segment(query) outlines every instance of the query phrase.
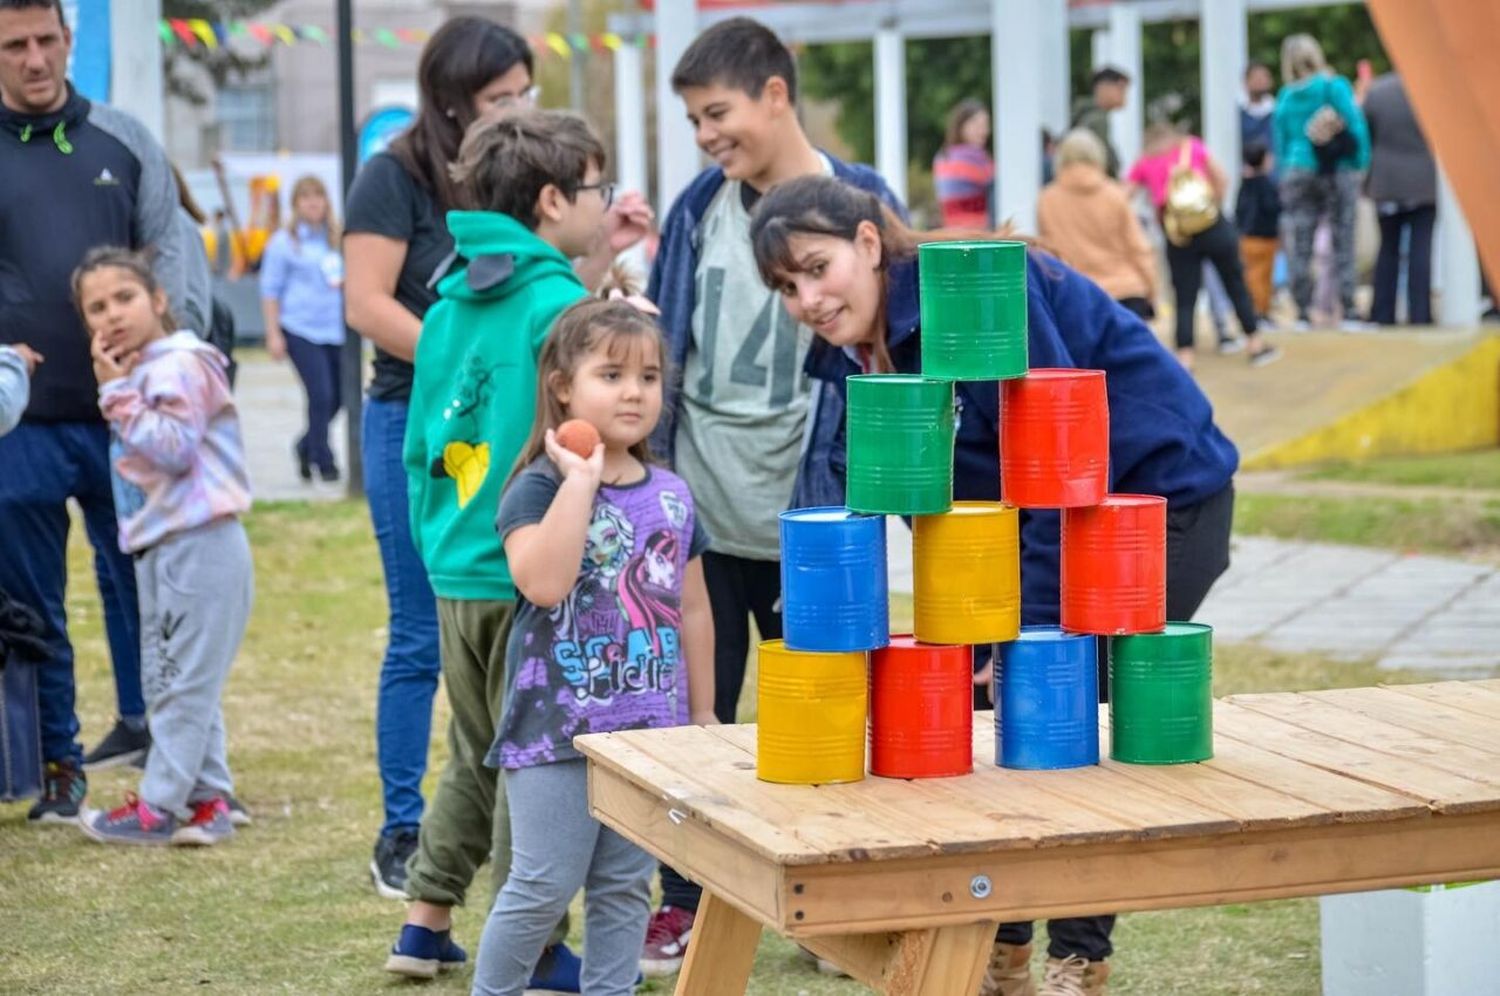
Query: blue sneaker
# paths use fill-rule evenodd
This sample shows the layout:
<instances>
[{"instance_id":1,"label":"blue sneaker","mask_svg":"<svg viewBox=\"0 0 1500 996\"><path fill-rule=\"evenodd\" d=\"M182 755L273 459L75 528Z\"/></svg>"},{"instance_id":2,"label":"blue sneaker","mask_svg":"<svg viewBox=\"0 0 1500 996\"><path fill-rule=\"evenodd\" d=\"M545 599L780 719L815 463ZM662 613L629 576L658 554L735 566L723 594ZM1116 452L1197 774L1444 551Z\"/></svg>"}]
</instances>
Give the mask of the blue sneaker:
<instances>
[{"instance_id":1,"label":"blue sneaker","mask_svg":"<svg viewBox=\"0 0 1500 996\"><path fill-rule=\"evenodd\" d=\"M466 952L452 940L450 930L434 931L414 924L405 924L386 961L385 971L415 979L434 979L440 970L464 964L467 960Z\"/></svg>"},{"instance_id":2,"label":"blue sneaker","mask_svg":"<svg viewBox=\"0 0 1500 996\"><path fill-rule=\"evenodd\" d=\"M554 994L581 994L581 958L562 942L544 949L526 989L527 996L550 996Z\"/></svg>"},{"instance_id":3,"label":"blue sneaker","mask_svg":"<svg viewBox=\"0 0 1500 996\"><path fill-rule=\"evenodd\" d=\"M177 819L171 814L160 811L131 792L126 792L124 805L110 811L89 811L79 816L79 826L86 835L100 843L156 846L172 845L177 828Z\"/></svg>"}]
</instances>

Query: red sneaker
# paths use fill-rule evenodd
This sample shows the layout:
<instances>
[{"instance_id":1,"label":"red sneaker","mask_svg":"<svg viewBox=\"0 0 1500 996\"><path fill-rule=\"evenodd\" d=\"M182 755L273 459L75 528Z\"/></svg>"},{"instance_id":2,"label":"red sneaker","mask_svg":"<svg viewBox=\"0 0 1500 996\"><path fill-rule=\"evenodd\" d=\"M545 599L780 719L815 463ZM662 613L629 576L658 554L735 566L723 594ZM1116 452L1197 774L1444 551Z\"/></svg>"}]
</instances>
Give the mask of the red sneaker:
<instances>
[{"instance_id":1,"label":"red sneaker","mask_svg":"<svg viewBox=\"0 0 1500 996\"><path fill-rule=\"evenodd\" d=\"M670 975L679 971L690 939L697 911L668 906L663 906L651 916L640 962L641 973L649 978Z\"/></svg>"},{"instance_id":2,"label":"red sneaker","mask_svg":"<svg viewBox=\"0 0 1500 996\"><path fill-rule=\"evenodd\" d=\"M176 829L171 838L171 843L180 846L209 846L227 839L234 834L228 805L224 797L216 797L192 804L193 816L189 821Z\"/></svg>"}]
</instances>

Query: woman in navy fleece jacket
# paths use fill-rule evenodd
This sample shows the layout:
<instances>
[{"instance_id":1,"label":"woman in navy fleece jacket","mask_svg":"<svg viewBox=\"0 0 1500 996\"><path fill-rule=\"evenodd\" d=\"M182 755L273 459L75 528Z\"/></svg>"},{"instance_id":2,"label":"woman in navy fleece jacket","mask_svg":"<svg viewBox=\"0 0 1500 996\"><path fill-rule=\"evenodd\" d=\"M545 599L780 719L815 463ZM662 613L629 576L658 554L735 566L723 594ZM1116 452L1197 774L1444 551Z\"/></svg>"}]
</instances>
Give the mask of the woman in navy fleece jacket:
<instances>
[{"instance_id":1,"label":"woman in navy fleece jacket","mask_svg":"<svg viewBox=\"0 0 1500 996\"><path fill-rule=\"evenodd\" d=\"M1030 366L1105 370L1110 414L1110 489L1117 493L1151 493L1168 498L1167 615L1174 622L1191 618L1214 581L1227 568L1237 450L1214 423L1210 404L1195 382L1141 321L1086 278L1051 257L1032 250L1026 255ZM830 177L803 177L776 186L759 202L750 234L763 280L783 294L788 313L817 333L804 370L817 380L814 411L793 495L794 508L845 503L845 377L866 372L921 372L916 244L976 234L912 232L872 194ZM1000 498L998 385L992 381L956 384L958 414L954 474L954 498L992 501ZM1058 623L1060 515L1054 510L1021 511L1022 623L1028 625ZM1109 956L1113 916L1060 919L1049 924L1052 958L1101 962ZM1030 924L1006 924L1000 930L996 957L1004 960L1030 943ZM976 687L976 707L988 708L986 689Z\"/></svg>"}]
</instances>

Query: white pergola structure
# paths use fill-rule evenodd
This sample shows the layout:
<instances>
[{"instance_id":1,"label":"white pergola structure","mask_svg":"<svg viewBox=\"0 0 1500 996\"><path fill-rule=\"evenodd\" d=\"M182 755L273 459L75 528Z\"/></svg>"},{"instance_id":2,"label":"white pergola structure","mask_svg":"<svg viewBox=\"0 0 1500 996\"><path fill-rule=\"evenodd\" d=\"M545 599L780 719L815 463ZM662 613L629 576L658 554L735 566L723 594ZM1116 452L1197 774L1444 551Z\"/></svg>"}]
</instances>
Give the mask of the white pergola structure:
<instances>
[{"instance_id":1,"label":"white pergola structure","mask_svg":"<svg viewBox=\"0 0 1500 996\"><path fill-rule=\"evenodd\" d=\"M656 35L657 203L664 211L702 166L689 126L669 83L672 69L697 32L730 16L753 16L792 45L872 40L874 49L876 166L896 193L904 197L907 166L905 40L990 34L992 38L997 217L1011 219L1020 231L1035 231L1035 202L1041 185L1040 134L1043 127L1060 134L1069 125L1069 29L1093 28L1093 65L1114 65L1132 78L1127 106L1110 117L1111 139L1124 163L1139 155L1143 128L1141 30L1144 23L1190 19L1200 20L1202 138L1234 184L1240 160L1238 101L1247 55L1247 15L1260 11L1338 5L1352 0L825 0L698 10L695 0L656 0L654 13L612 15L611 32ZM1436 254L1444 324L1472 325L1478 319L1478 264L1473 242L1455 199L1444 182ZM646 116L642 48L626 45L614 52L618 180L628 189L645 189L647 183Z\"/></svg>"}]
</instances>

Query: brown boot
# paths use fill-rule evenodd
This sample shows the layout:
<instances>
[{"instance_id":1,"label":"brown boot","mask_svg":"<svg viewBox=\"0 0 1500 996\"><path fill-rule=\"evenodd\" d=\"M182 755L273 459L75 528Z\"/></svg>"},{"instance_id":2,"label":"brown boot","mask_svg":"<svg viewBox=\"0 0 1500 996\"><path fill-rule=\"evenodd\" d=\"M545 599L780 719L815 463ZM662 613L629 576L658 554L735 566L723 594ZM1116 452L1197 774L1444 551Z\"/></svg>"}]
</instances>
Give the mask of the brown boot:
<instances>
[{"instance_id":1,"label":"brown boot","mask_svg":"<svg viewBox=\"0 0 1500 996\"><path fill-rule=\"evenodd\" d=\"M1106 996L1106 983L1110 973L1110 965L1105 961L1089 961L1079 955L1071 955L1064 959L1049 957L1045 966L1043 982L1039 991L1040 996Z\"/></svg>"},{"instance_id":2,"label":"brown boot","mask_svg":"<svg viewBox=\"0 0 1500 996\"><path fill-rule=\"evenodd\" d=\"M1036 996L1036 990L1030 970L1030 960L1033 949L1031 944L1014 945L996 941L993 946L988 968L979 988L979 996Z\"/></svg>"}]
</instances>

